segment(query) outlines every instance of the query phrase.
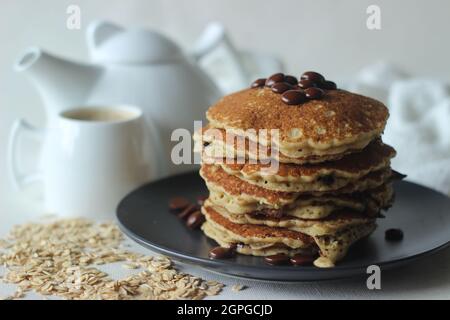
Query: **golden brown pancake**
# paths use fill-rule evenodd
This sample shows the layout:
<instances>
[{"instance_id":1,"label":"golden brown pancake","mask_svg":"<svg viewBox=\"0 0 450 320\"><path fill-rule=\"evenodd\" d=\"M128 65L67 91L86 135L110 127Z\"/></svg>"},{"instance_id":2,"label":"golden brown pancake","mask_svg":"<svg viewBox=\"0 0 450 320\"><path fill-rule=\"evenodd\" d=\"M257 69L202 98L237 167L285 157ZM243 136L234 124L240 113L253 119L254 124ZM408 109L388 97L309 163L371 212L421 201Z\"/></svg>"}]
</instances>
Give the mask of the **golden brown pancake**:
<instances>
[{"instance_id":1,"label":"golden brown pancake","mask_svg":"<svg viewBox=\"0 0 450 320\"><path fill-rule=\"evenodd\" d=\"M207 118L210 123L211 127L236 131L251 129L279 129L279 142L273 141L277 149L283 154L290 157L297 158L335 154L341 154L350 149L362 149L383 132L389 114L387 108L380 102L370 98L341 90L333 90L327 91L325 96L318 100L311 100L300 105L293 106L285 104L281 99L279 94L274 93L270 88L264 87L243 90L226 96L221 99L207 111ZM258 142L267 145L271 144L270 138L265 140L258 136Z\"/></svg>"},{"instance_id":2,"label":"golden brown pancake","mask_svg":"<svg viewBox=\"0 0 450 320\"><path fill-rule=\"evenodd\" d=\"M303 165L280 163L276 172L273 170L268 170L270 165L262 164L242 163L225 163L226 159L219 159L218 163L226 172L252 184L255 184L270 190L292 192L325 191L340 189L352 181L359 179L369 173L389 167L391 158L395 156L395 150L391 147L382 143L377 139L361 152L350 154L337 161L331 161L318 164L305 164Z\"/></svg>"},{"instance_id":3,"label":"golden brown pancake","mask_svg":"<svg viewBox=\"0 0 450 320\"><path fill-rule=\"evenodd\" d=\"M363 212L369 216L379 216L381 210L385 210L391 206L394 196L392 184L388 183L376 188L362 193L344 194L334 195L332 194L319 196L309 195L300 195L292 202L280 208L275 208L258 201L257 199L244 196L233 196L228 194L219 188L209 187L210 195L210 199L214 204L225 208L230 212L238 214L253 213L257 213L262 216L273 217L281 217L285 216L306 219L321 219L325 218L335 211L344 208L351 209L359 212Z\"/></svg>"},{"instance_id":4,"label":"golden brown pancake","mask_svg":"<svg viewBox=\"0 0 450 320\"><path fill-rule=\"evenodd\" d=\"M281 228L276 228L251 224L239 224L232 222L223 216L213 208L203 206L202 211L207 221L201 226L206 235L216 241L222 246L229 247L233 244L238 244L237 251L244 254L257 255L270 255L278 253L285 253L291 255L298 253L298 250L309 250L314 251L314 246L319 248L321 257L315 260L314 264L319 267L330 267L343 258L351 245L358 240L370 234L376 227L375 222L371 222L340 230L336 232L312 237L303 233Z\"/></svg>"},{"instance_id":5,"label":"golden brown pancake","mask_svg":"<svg viewBox=\"0 0 450 320\"><path fill-rule=\"evenodd\" d=\"M209 199L205 202L204 206L212 208L215 211L231 222L239 224L247 225L245 224L268 226L270 227L287 229L303 233L313 237L323 235L335 233L342 230L372 222L374 222L375 218L367 216L366 214L347 209L343 209L334 212L334 213L323 219L317 220L312 220L286 216L280 217L271 217L260 215L258 212L246 214L239 214L230 212L224 208L216 205Z\"/></svg>"},{"instance_id":6,"label":"golden brown pancake","mask_svg":"<svg viewBox=\"0 0 450 320\"><path fill-rule=\"evenodd\" d=\"M392 174L390 170L373 172L362 178L351 183L340 189L329 192L311 192L305 193L276 191L270 190L247 182L225 172L220 166L214 165L207 165L203 164L199 173L205 181L209 189L220 192L224 192L233 197L239 202L243 204L250 203L259 203L277 209L292 204L298 199L303 196L309 197L310 196L336 195L349 194L356 192L361 192L370 189L374 189L388 182Z\"/></svg>"},{"instance_id":7,"label":"golden brown pancake","mask_svg":"<svg viewBox=\"0 0 450 320\"><path fill-rule=\"evenodd\" d=\"M339 154L321 155L313 155L302 157L290 157L273 148L256 144L252 145L247 137L243 137L235 136L230 132L227 138L227 130L214 128L207 126L194 133L193 138L195 143L194 148L194 152L198 152L212 158L218 157L235 158L240 158L258 160L267 162L268 160L273 159L283 163L303 164L308 163L318 163L326 161L338 160L349 153L361 151L358 149L349 149Z\"/></svg>"}]
</instances>

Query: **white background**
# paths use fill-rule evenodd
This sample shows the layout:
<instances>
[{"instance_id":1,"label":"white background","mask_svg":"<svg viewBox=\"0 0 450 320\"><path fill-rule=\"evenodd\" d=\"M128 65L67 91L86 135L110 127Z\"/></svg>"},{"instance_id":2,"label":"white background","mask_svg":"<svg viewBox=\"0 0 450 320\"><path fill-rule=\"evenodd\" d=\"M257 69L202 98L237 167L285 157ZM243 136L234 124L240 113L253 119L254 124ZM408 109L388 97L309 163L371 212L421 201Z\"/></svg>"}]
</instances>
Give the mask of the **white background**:
<instances>
[{"instance_id":1,"label":"white background","mask_svg":"<svg viewBox=\"0 0 450 320\"><path fill-rule=\"evenodd\" d=\"M18 55L30 45L37 45L57 54L79 60L88 60L84 35L86 26L94 19L108 19L127 26L135 25L144 26L161 30L188 47L209 21L218 20L224 23L238 47L272 53L282 58L288 71L298 74L307 69L317 69L331 79L349 78L362 67L379 60L389 60L415 75L449 79L450 42L447 37L450 30L450 2L443 0L422 1L418 0L375 1L357 0L324 0L316 1L282 0L273 1L265 0L105 0L86 1L46 0L37 1L15 0L2 0L0 6L0 148L4 151L11 122L19 116L25 117L36 124L42 125L45 117L39 96L24 76L13 71L11 67ZM81 7L82 30L67 30L66 25L66 9L69 4L77 4ZM371 31L366 28L366 9L372 3L381 7L382 30ZM11 193L7 179L0 179L0 200L7 199ZM0 176L6 177L5 156L0 156Z\"/></svg>"},{"instance_id":2,"label":"white background","mask_svg":"<svg viewBox=\"0 0 450 320\"><path fill-rule=\"evenodd\" d=\"M219 20L225 24L232 38L238 47L271 53L281 57L286 64L286 70L297 75L306 69L319 70L331 79L348 78L362 67L379 60L391 61L415 75L449 80L450 43L448 36L450 29L450 2L443 0L420 1L416 0L379 1L353 0L332 0L310 1L288 0L136 0L132 1L114 0L79 1L53 0L30 1L20 0L2 0L0 6L0 174L0 215L1 231L5 231L9 223L30 217L39 211L39 203L33 191L22 194L14 192L7 178L6 157L6 139L13 120L18 117L25 117L37 125L43 125L45 118L41 101L35 90L22 75L14 73L11 66L20 52L30 45L37 45L57 54L82 61L88 59L84 36L86 27L92 19L108 19L126 26L137 25L162 30L188 48L208 21ZM384 297L449 297L449 256L448 251L431 262L424 262L414 267L390 274ZM263 291L245 291L233 297L324 297L356 297L364 295L379 297L383 294L368 293L363 282L350 282L328 285L279 286L262 285ZM381 7L382 29L378 31L369 31L366 27L366 7L374 3ZM66 9L69 4L77 4L81 7L82 30L71 31L66 28Z\"/></svg>"}]
</instances>

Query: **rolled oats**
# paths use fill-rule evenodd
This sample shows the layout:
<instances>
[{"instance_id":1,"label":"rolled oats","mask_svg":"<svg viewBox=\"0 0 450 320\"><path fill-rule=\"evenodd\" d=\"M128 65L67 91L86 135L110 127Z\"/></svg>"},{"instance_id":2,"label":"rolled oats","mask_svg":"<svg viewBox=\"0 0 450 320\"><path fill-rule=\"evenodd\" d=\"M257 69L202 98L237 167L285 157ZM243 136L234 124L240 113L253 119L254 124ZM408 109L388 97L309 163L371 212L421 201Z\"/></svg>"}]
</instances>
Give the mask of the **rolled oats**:
<instances>
[{"instance_id":1,"label":"rolled oats","mask_svg":"<svg viewBox=\"0 0 450 320\"><path fill-rule=\"evenodd\" d=\"M57 296L67 299L118 299L122 300L135 299L202 299L208 296L219 294L224 285L214 281L207 281L179 271L174 268L171 260L164 256L157 257L147 256L121 249L123 235L114 223L96 224L84 219L65 219L46 224L32 223L17 226L12 229L8 238L0 241L0 263L6 267L7 271L3 277L4 282L18 284L18 289L14 294L3 299L18 299L24 297L26 292L34 291L45 296ZM129 269L145 269L122 280L115 280L94 266L114 262L124 262L123 267Z\"/></svg>"}]
</instances>

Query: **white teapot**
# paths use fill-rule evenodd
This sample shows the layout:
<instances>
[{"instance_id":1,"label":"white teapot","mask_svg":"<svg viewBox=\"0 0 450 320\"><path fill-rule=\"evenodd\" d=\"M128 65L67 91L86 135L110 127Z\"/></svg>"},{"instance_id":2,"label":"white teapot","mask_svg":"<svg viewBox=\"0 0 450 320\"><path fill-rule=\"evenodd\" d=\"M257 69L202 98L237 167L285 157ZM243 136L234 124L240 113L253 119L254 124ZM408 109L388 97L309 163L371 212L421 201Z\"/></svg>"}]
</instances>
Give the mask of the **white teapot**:
<instances>
[{"instance_id":1,"label":"white teapot","mask_svg":"<svg viewBox=\"0 0 450 320\"><path fill-rule=\"evenodd\" d=\"M221 96L221 92L210 78L197 66L196 61L209 53L208 43L202 43L202 52L197 52L192 58L183 53L175 43L158 32L142 29L125 29L109 22L99 21L90 24L87 31L87 42L93 64L86 64L72 61L55 56L35 47L29 48L16 62L15 69L28 75L40 93L44 101L48 121L47 126L51 127L56 117L60 112L78 105L95 105L128 104L140 106L143 110L145 117L153 129L154 138L160 141L159 149L153 151L159 154L164 166L155 178L187 170L190 166L175 166L170 159L171 148L174 143L169 140L173 129L182 128L192 130L194 120L203 120L206 109ZM211 41L211 47L218 45L218 41Z\"/></svg>"}]
</instances>

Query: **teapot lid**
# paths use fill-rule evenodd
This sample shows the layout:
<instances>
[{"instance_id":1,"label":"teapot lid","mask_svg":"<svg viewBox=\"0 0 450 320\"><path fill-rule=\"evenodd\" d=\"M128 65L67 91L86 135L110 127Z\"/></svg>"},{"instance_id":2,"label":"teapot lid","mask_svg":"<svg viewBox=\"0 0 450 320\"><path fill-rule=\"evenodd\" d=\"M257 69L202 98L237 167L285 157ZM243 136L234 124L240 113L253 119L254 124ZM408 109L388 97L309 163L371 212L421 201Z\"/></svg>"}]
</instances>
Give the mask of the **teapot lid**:
<instances>
[{"instance_id":1,"label":"teapot lid","mask_svg":"<svg viewBox=\"0 0 450 320\"><path fill-rule=\"evenodd\" d=\"M156 63L165 63L177 60L183 57L180 47L174 42L167 37L155 31L137 28L133 29L125 29L112 23L99 21L91 24L88 29L88 43L91 56L94 61L100 63L133 63L137 64Z\"/></svg>"}]
</instances>

